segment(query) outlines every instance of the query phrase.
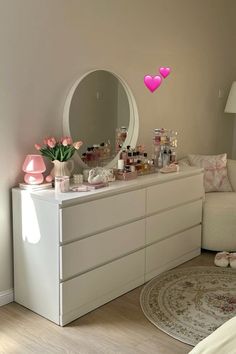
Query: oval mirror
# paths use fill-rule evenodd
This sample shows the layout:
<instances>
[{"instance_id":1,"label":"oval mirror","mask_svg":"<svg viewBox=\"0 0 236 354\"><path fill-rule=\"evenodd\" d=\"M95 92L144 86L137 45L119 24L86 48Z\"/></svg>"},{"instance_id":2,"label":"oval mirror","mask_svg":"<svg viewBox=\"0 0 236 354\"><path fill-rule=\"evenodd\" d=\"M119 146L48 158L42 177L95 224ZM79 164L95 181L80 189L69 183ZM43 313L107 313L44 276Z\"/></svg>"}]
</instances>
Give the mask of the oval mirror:
<instances>
[{"instance_id":1,"label":"oval mirror","mask_svg":"<svg viewBox=\"0 0 236 354\"><path fill-rule=\"evenodd\" d=\"M88 73L74 83L67 97L64 109L63 126L64 134L72 137L73 141L79 140L83 141L83 145L75 156L80 167L86 168L91 167L100 166L108 168L114 167L119 156L119 150L128 145L135 147L137 141L139 124L137 107L134 98L130 89L124 80L115 74L105 70L96 70Z\"/></svg>"}]
</instances>

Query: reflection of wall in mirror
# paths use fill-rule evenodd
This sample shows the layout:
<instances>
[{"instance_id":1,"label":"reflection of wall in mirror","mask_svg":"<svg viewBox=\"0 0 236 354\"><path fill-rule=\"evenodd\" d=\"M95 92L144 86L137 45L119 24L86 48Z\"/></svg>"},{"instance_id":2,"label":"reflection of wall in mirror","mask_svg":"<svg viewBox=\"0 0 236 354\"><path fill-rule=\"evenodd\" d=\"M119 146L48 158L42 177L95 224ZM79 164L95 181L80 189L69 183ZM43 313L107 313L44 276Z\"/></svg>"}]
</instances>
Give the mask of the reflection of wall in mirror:
<instances>
[{"instance_id":1,"label":"reflection of wall in mirror","mask_svg":"<svg viewBox=\"0 0 236 354\"><path fill-rule=\"evenodd\" d=\"M80 150L81 153L85 152L88 146L93 146L93 144L99 144L110 140L112 146L114 151L115 137L115 133L117 118L117 100L118 96L117 91L118 90L117 85L118 80L111 73L100 70L91 73L84 78L79 84L72 99L70 110L70 127L72 138L76 140L78 138L84 142L83 149Z\"/></svg>"},{"instance_id":2,"label":"reflection of wall in mirror","mask_svg":"<svg viewBox=\"0 0 236 354\"><path fill-rule=\"evenodd\" d=\"M126 118L130 116L129 107L129 103L127 99L127 95L121 83L118 80L117 104L117 128L121 128L123 126L127 128L128 129L129 120Z\"/></svg>"}]
</instances>

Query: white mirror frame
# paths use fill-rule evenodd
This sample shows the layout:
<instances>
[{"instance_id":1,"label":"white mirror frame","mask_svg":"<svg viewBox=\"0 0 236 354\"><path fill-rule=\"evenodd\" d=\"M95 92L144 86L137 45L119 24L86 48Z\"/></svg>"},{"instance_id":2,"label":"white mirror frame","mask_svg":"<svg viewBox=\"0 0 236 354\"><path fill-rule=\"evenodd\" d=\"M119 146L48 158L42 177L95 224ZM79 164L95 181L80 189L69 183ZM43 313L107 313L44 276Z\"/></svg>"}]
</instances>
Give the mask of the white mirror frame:
<instances>
[{"instance_id":1,"label":"white mirror frame","mask_svg":"<svg viewBox=\"0 0 236 354\"><path fill-rule=\"evenodd\" d=\"M128 85L122 77L111 71L104 69L96 69L85 73L82 77L75 81L69 92L65 102L63 114L63 133L67 136L71 136L71 133L69 125L69 117L71 102L76 89L81 81L89 74L96 71L103 70L108 72L114 75L122 84L127 95L129 104L130 114L130 120L129 124L127 137L124 143L124 146L130 145L133 149L135 147L137 142L139 129L139 122L138 111L136 103L133 95L131 90ZM80 157L78 152L74 154L74 158L80 167L84 168L88 168L88 165L85 164ZM112 168L116 166L119 157L119 153L104 167L107 168Z\"/></svg>"}]
</instances>

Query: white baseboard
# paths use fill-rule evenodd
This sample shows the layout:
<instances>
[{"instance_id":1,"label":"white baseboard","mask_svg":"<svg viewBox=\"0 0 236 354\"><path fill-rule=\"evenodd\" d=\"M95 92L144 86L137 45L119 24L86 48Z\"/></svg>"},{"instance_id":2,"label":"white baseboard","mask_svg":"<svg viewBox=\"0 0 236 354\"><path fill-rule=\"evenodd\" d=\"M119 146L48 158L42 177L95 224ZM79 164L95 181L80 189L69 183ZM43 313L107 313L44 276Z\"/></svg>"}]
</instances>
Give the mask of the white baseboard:
<instances>
[{"instance_id":1,"label":"white baseboard","mask_svg":"<svg viewBox=\"0 0 236 354\"><path fill-rule=\"evenodd\" d=\"M13 302L13 289L11 289L4 291L0 292L0 306L6 305L7 304L11 302Z\"/></svg>"}]
</instances>

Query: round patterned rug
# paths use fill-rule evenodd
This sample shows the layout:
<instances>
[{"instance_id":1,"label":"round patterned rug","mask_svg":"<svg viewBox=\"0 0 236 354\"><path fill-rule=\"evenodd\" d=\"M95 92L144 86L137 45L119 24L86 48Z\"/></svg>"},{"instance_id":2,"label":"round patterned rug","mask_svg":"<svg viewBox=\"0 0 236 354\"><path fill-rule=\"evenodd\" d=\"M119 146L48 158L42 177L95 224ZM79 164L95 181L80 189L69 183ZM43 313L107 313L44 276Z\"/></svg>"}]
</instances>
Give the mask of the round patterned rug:
<instances>
[{"instance_id":1,"label":"round patterned rug","mask_svg":"<svg viewBox=\"0 0 236 354\"><path fill-rule=\"evenodd\" d=\"M140 297L140 303L145 316L156 326L160 329L176 339L193 346L206 337L221 325L229 319L236 316L236 270L229 268L208 267L204 266L199 267L191 266L193 267L175 269L164 273L156 277L146 284L142 290Z\"/></svg>"}]
</instances>

